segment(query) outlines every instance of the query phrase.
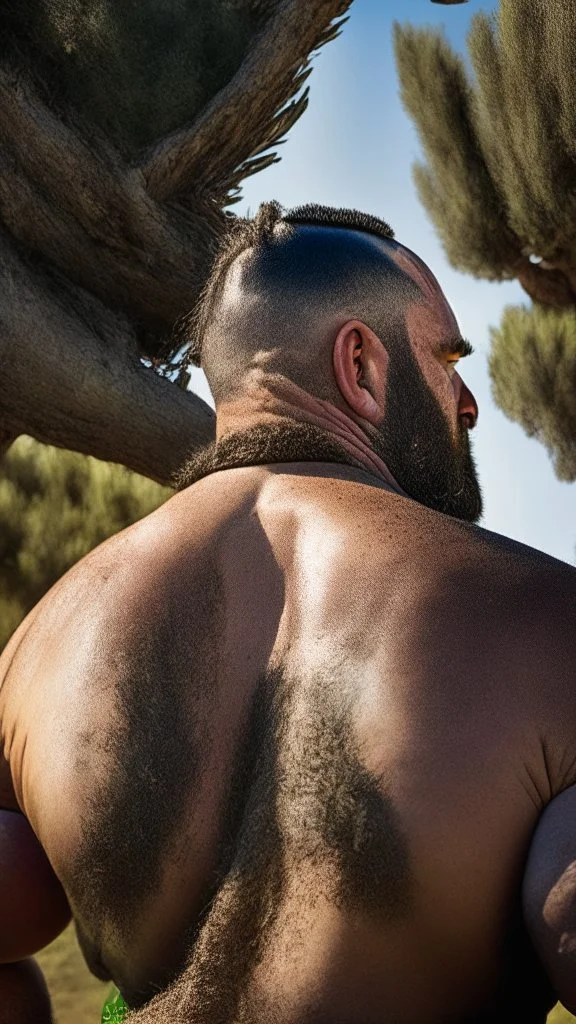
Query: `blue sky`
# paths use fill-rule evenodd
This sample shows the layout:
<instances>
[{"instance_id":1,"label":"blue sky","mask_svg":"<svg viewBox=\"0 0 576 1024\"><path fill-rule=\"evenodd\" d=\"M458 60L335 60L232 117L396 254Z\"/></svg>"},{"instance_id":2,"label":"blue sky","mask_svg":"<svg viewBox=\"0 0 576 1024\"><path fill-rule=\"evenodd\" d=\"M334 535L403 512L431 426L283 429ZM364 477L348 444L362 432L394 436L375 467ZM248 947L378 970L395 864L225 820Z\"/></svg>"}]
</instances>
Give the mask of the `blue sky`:
<instances>
[{"instance_id":1,"label":"blue sky","mask_svg":"<svg viewBox=\"0 0 576 1024\"><path fill-rule=\"evenodd\" d=\"M454 309L464 335L472 341L476 353L462 364L462 375L475 394L480 408L479 423L472 437L485 503L483 526L547 552L572 564L576 564L576 485L557 482L545 449L504 417L491 400L487 363L490 325L498 326L504 305L530 302L516 282L493 283L478 281L451 269L413 186L410 165L422 155L412 123L401 107L392 48L392 27L394 20L439 27L459 52L465 55L466 37L472 16L479 11L492 11L496 5L488 0L470 0L468 4L446 7L421 0L354 0L349 19L339 39L322 49L314 61L309 108L281 147L282 161L244 183L244 201L235 208L238 213L254 212L262 200L275 199L287 207L309 202L358 208L377 215L392 224L397 239L418 253L432 269ZM205 397L210 397L202 373L193 371L192 387Z\"/></svg>"}]
</instances>

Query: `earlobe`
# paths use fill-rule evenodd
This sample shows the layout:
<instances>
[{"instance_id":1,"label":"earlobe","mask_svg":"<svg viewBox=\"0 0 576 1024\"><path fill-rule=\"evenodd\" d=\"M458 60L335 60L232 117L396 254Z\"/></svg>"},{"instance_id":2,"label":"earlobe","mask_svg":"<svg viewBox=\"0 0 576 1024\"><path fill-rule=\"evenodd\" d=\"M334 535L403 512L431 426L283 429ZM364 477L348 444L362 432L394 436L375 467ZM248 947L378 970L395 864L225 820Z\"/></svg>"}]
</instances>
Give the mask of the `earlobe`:
<instances>
[{"instance_id":1,"label":"earlobe","mask_svg":"<svg viewBox=\"0 0 576 1024\"><path fill-rule=\"evenodd\" d=\"M339 331L334 343L333 354L333 367L337 385L345 401L357 415L375 425L379 425L384 414L385 379L388 361L388 356L382 344L373 331L360 321L349 321Z\"/></svg>"}]
</instances>

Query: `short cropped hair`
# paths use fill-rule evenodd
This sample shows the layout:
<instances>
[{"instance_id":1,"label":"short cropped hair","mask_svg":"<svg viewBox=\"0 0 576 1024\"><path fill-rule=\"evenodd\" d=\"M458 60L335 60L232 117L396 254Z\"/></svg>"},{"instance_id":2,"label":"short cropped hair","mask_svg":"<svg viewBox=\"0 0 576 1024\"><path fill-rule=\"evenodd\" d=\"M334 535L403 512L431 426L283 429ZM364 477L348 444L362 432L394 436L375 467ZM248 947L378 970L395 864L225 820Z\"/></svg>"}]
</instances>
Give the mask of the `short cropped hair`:
<instances>
[{"instance_id":1,"label":"short cropped hair","mask_svg":"<svg viewBox=\"0 0 576 1024\"><path fill-rule=\"evenodd\" d=\"M239 218L232 223L222 242L198 306L183 323L184 337L189 346L189 360L204 369L216 401L228 394L243 371L242 355L247 336L257 334L259 327L281 344L296 332L304 339L314 328L314 319L338 310L339 303L353 317L363 318L371 312L373 322L366 321L378 334L383 324L374 322L376 308L386 308L389 314L418 290L411 278L361 235L375 237L395 245L393 228L378 217L352 209L343 209L311 204L284 211L278 202L263 203L254 218ZM251 293L261 296L267 317L259 317L249 326L243 318L225 320L222 314L228 276L233 264L245 253L249 255L249 277ZM259 338L259 348L266 347L266 337Z\"/></svg>"},{"instance_id":2,"label":"short cropped hair","mask_svg":"<svg viewBox=\"0 0 576 1024\"><path fill-rule=\"evenodd\" d=\"M342 209L312 204L303 205L285 212L277 201L270 201L262 204L254 218L236 218L225 235L198 305L188 321L190 346L189 357L195 366L201 367L203 338L230 266L241 253L250 248L261 249L271 242L276 226L297 224L345 228L365 232L384 239L394 239L394 232L388 224L375 216L352 209Z\"/></svg>"}]
</instances>

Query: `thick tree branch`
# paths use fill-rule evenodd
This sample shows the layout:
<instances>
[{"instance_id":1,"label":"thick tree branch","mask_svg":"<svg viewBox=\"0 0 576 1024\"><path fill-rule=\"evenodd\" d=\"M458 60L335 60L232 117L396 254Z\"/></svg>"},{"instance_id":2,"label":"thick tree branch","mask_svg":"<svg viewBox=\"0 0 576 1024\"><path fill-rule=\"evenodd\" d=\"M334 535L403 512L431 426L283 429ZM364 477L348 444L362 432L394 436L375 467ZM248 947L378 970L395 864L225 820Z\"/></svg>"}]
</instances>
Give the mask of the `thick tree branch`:
<instances>
[{"instance_id":1,"label":"thick tree branch","mask_svg":"<svg viewBox=\"0 0 576 1024\"><path fill-rule=\"evenodd\" d=\"M215 419L212 411L199 397L185 392L143 366L135 354L135 345L129 322L108 310L95 299L60 280L54 285L20 259L6 235L0 236L0 354L3 384L0 406L0 430L9 435L28 433L42 441L121 463L166 485L188 455L213 440Z\"/></svg>"},{"instance_id":2,"label":"thick tree branch","mask_svg":"<svg viewBox=\"0 0 576 1024\"><path fill-rule=\"evenodd\" d=\"M101 297L103 301L160 330L168 330L176 318L193 306L206 277L214 243L224 223L224 215L205 199L200 199L184 218L177 210L158 206L147 193L141 173L126 166L108 142L92 139L89 147L78 133L45 107L21 77L0 69L0 134L4 143L0 157L0 218L19 242L59 267L72 280Z\"/></svg>"},{"instance_id":3,"label":"thick tree branch","mask_svg":"<svg viewBox=\"0 0 576 1024\"><path fill-rule=\"evenodd\" d=\"M551 268L548 264L545 269L540 265L532 263L526 258L514 265L513 270L520 284L531 299L544 305L559 309L576 306L576 292L573 288L569 277L564 270L556 266Z\"/></svg>"},{"instance_id":4,"label":"thick tree branch","mask_svg":"<svg viewBox=\"0 0 576 1024\"><path fill-rule=\"evenodd\" d=\"M239 179L247 174L246 161L279 141L306 106L306 96L301 97L287 111L284 106L300 89L307 75L306 68L310 53L335 35L339 29L331 23L346 12L353 0L281 0L232 82L218 93L190 128L173 133L156 146L141 167L150 193L156 200L165 200L202 187L221 194L234 187Z\"/></svg>"}]
</instances>

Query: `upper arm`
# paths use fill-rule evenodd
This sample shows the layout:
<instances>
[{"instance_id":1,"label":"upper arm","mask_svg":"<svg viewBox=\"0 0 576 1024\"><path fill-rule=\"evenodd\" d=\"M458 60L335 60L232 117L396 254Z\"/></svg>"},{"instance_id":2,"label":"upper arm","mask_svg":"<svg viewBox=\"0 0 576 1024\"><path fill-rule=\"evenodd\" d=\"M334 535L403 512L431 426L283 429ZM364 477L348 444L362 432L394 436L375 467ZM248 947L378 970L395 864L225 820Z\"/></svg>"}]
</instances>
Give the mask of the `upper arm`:
<instances>
[{"instance_id":1,"label":"upper arm","mask_svg":"<svg viewBox=\"0 0 576 1024\"><path fill-rule=\"evenodd\" d=\"M523 882L523 910L526 927L541 961L550 979L558 998L569 1011L576 1012L576 786L572 786L553 799L540 818L532 840Z\"/></svg>"},{"instance_id":2,"label":"upper arm","mask_svg":"<svg viewBox=\"0 0 576 1024\"><path fill-rule=\"evenodd\" d=\"M27 820L18 812L0 810L0 964L23 959L38 951L54 939L68 923L71 915L63 889Z\"/></svg>"}]
</instances>

